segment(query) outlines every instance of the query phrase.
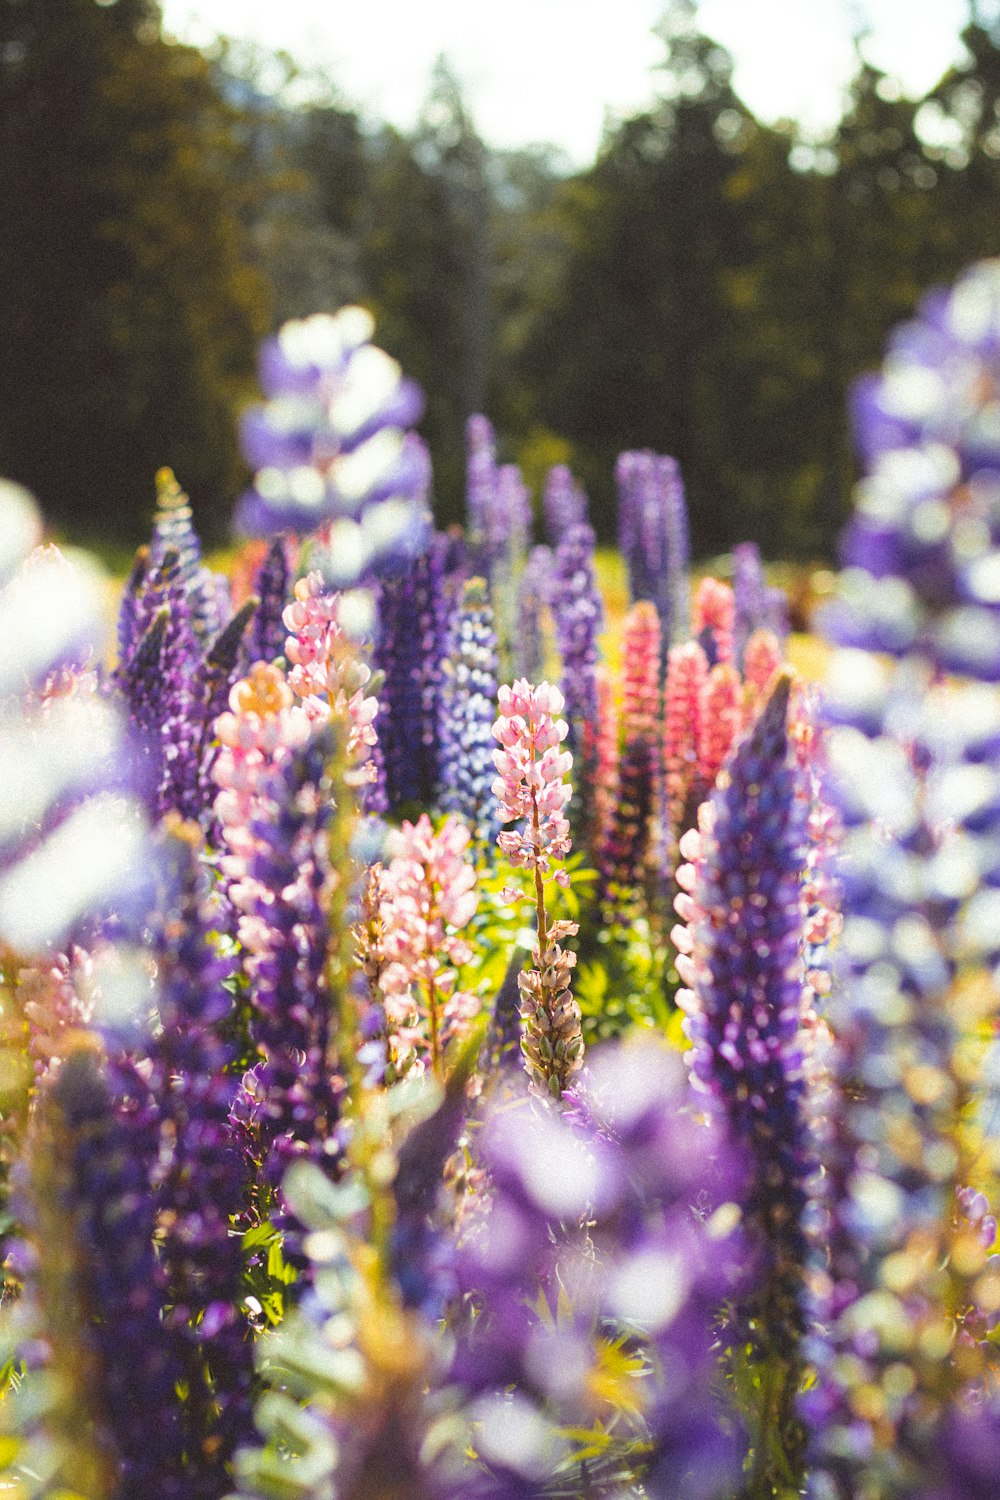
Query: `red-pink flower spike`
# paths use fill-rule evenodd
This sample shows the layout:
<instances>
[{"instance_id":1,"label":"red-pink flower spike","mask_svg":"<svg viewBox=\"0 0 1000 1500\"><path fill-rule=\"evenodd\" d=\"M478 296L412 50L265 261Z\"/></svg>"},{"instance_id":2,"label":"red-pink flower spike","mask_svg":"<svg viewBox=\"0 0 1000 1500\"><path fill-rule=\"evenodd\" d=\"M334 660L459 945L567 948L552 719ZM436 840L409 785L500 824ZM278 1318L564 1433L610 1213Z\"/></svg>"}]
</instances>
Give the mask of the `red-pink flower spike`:
<instances>
[{"instance_id":1,"label":"red-pink flower spike","mask_svg":"<svg viewBox=\"0 0 1000 1500\"><path fill-rule=\"evenodd\" d=\"M622 744L615 809L599 861L601 881L600 890L611 923L629 925L641 908L652 850L652 824L660 791L662 761L659 672L661 635L658 611L650 601L639 601L632 607L624 622L622 645L623 679L622 710Z\"/></svg>"},{"instance_id":2,"label":"red-pink flower spike","mask_svg":"<svg viewBox=\"0 0 1000 1500\"><path fill-rule=\"evenodd\" d=\"M758 629L751 634L744 649L743 672L745 687L745 701L748 711L752 712L766 693L782 663L782 649L777 637L770 630Z\"/></svg>"},{"instance_id":3,"label":"red-pink flower spike","mask_svg":"<svg viewBox=\"0 0 1000 1500\"><path fill-rule=\"evenodd\" d=\"M500 747L492 753L499 774L492 787L499 803L501 822L525 821L524 830L506 830L498 835L498 844L514 866L531 870L533 875L537 936L532 955L533 968L518 975L522 1025L521 1046L526 1069L536 1086L559 1098L571 1075L583 1064L583 1042L580 1010L568 986L576 955L561 948L562 939L579 931L576 922L548 920L543 878L551 873L559 884L569 885L566 871L552 866L570 853L570 833L565 811L572 789L563 779L572 766L572 754L559 748L568 733L567 723L559 717L565 704L561 692L546 681L536 687L522 679L498 689L499 716L492 729ZM522 893L511 891L514 900Z\"/></svg>"},{"instance_id":4,"label":"red-pink flower spike","mask_svg":"<svg viewBox=\"0 0 1000 1500\"><path fill-rule=\"evenodd\" d=\"M614 680L607 668L599 665L596 674L597 698L598 705L595 768L595 792L594 796L595 820L592 836L594 854L603 847L611 821L618 793L619 749L619 719Z\"/></svg>"},{"instance_id":5,"label":"red-pink flower spike","mask_svg":"<svg viewBox=\"0 0 1000 1500\"><path fill-rule=\"evenodd\" d=\"M470 831L460 819L449 816L436 834L426 813L414 824L407 821L387 838L387 852L391 857L378 882L381 958L378 982L383 997L389 1036L389 1062L393 1078L406 1072L421 1073L429 1066L436 1076L443 1075L445 1050L451 1038L465 1030L480 1008L476 996L456 990L457 969L471 958L471 950L460 934L475 914L478 903L475 867L467 860Z\"/></svg>"},{"instance_id":6,"label":"red-pink flower spike","mask_svg":"<svg viewBox=\"0 0 1000 1500\"><path fill-rule=\"evenodd\" d=\"M701 778L699 768L700 727L702 706L701 697L709 672L708 662L700 643L693 641L671 649L668 655L664 709L664 756L667 811L671 847L675 844L687 823L694 804L700 800Z\"/></svg>"},{"instance_id":7,"label":"red-pink flower spike","mask_svg":"<svg viewBox=\"0 0 1000 1500\"><path fill-rule=\"evenodd\" d=\"M714 786L719 770L743 727L742 698L742 685L738 672L730 663L723 663L712 668L702 688L700 699L698 770L707 792Z\"/></svg>"},{"instance_id":8,"label":"red-pink flower spike","mask_svg":"<svg viewBox=\"0 0 1000 1500\"><path fill-rule=\"evenodd\" d=\"M711 577L705 577L699 582L695 594L692 609L692 634L697 638L706 630L711 631L715 644L715 664L733 662L734 622L734 595L731 587Z\"/></svg>"}]
</instances>

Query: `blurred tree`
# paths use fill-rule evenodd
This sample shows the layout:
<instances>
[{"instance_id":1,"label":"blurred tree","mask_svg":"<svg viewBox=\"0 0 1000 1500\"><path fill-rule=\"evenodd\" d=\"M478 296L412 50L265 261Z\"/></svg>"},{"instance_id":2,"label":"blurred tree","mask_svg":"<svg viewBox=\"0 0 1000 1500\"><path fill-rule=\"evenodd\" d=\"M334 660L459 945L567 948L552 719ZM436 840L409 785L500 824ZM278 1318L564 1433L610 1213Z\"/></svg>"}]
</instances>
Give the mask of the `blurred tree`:
<instances>
[{"instance_id":1,"label":"blurred tree","mask_svg":"<svg viewBox=\"0 0 1000 1500\"><path fill-rule=\"evenodd\" d=\"M465 107L459 83L442 58L438 60L418 127L409 139L388 128L379 136L360 225L361 263L381 342L422 385L428 402L422 428L434 457L436 507L440 521L458 520L464 515L465 421L484 406L489 339L493 201L488 175L488 154Z\"/></svg>"},{"instance_id":2,"label":"blurred tree","mask_svg":"<svg viewBox=\"0 0 1000 1500\"><path fill-rule=\"evenodd\" d=\"M150 0L0 0L0 281L6 298L4 339L0 340L0 469L34 488L49 515L75 532L135 539L147 530L154 471L165 462L174 468L193 496L203 529L218 538L241 477L234 420L239 405L252 390L255 343L267 319L265 286L246 259L239 157L238 110L222 96L208 60L192 48L168 44L161 35L158 6Z\"/></svg>"},{"instance_id":3,"label":"blurred tree","mask_svg":"<svg viewBox=\"0 0 1000 1500\"><path fill-rule=\"evenodd\" d=\"M736 373L720 368L725 311L721 279L723 267L744 262L749 252L745 206L728 188L738 165L725 140L754 125L732 88L729 54L696 30L692 5L672 6L660 30L667 45L662 102L654 109L624 122L606 138L594 167L566 182L558 206L568 246L564 277L549 305L539 307L533 335L526 348L522 377L538 392L541 422L572 441L594 502L598 528L606 538L613 532L611 478L615 456L623 447L650 447L679 457L687 483L696 546L704 552L726 541L726 522L719 487L720 389Z\"/></svg>"}]
</instances>

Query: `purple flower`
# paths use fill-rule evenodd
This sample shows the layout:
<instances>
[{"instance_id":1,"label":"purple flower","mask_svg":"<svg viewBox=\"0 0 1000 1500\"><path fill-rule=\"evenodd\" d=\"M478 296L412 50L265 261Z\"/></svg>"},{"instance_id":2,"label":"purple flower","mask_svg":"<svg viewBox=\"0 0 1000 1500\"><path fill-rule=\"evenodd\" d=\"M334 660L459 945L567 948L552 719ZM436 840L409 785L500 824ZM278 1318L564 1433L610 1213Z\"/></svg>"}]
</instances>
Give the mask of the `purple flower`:
<instances>
[{"instance_id":1,"label":"purple flower","mask_svg":"<svg viewBox=\"0 0 1000 1500\"><path fill-rule=\"evenodd\" d=\"M499 831L499 808L491 786L494 778L492 725L496 716L498 664L493 618L483 581L474 578L465 584L461 604L452 621L448 653L443 664L439 761L439 806L445 812L459 815L482 845L490 845Z\"/></svg>"},{"instance_id":2,"label":"purple flower","mask_svg":"<svg viewBox=\"0 0 1000 1500\"><path fill-rule=\"evenodd\" d=\"M515 675L535 682L545 677L547 654L542 612L548 600L553 559L551 549L545 545L531 548L518 584L515 650Z\"/></svg>"},{"instance_id":3,"label":"purple flower","mask_svg":"<svg viewBox=\"0 0 1000 1500\"><path fill-rule=\"evenodd\" d=\"M247 635L244 649L243 664L246 669L255 661L271 662L283 655L286 636L282 615L291 595L292 571L288 560L287 545L283 537L279 536L273 539L254 580L254 592L258 601Z\"/></svg>"},{"instance_id":4,"label":"purple flower","mask_svg":"<svg viewBox=\"0 0 1000 1500\"><path fill-rule=\"evenodd\" d=\"M50 1094L52 1142L62 1169L61 1211L67 1217L64 1231L75 1239L77 1260L76 1302L85 1320L83 1338L95 1363L101 1397L97 1437L114 1458L120 1500L143 1500L152 1494L178 1500L189 1491L181 1473L184 1433L175 1389L181 1373L175 1341L163 1318L165 1299L164 1275L154 1253L155 1206L149 1179L156 1157L160 1122L148 1089L136 1071L122 1066L111 1083L93 1051L80 1049L66 1058Z\"/></svg>"},{"instance_id":5,"label":"purple flower","mask_svg":"<svg viewBox=\"0 0 1000 1500\"><path fill-rule=\"evenodd\" d=\"M689 546L687 512L682 481L676 459L646 451L622 452L615 467L619 506L619 545L628 569L631 601L652 600L660 617L664 650L684 638L688 620L688 576Z\"/></svg>"},{"instance_id":6,"label":"purple flower","mask_svg":"<svg viewBox=\"0 0 1000 1500\"><path fill-rule=\"evenodd\" d=\"M713 1307L734 1290L733 1246L727 1229L739 1212L720 1208L728 1183L720 1164L721 1140L711 1129L695 1124L683 1109L683 1076L679 1062L650 1043L598 1053L563 1100L564 1112L535 1096L501 1100L490 1110L480 1133L480 1158L488 1174L489 1211L480 1225L472 1220L455 1262L461 1288L481 1312L473 1324L461 1326L451 1378L464 1395L477 1464L455 1474L460 1494L540 1496L558 1486L576 1494L587 1481L603 1492L641 1481L654 1496L724 1496L735 1481L739 1458L716 1416L711 1388L715 1370L711 1323ZM597 1464L579 1463L567 1431L585 1431L603 1415L594 1375L603 1363L624 1382L615 1438ZM644 1351L654 1373L638 1384L628 1380L626 1346L641 1369Z\"/></svg>"},{"instance_id":7,"label":"purple flower","mask_svg":"<svg viewBox=\"0 0 1000 1500\"><path fill-rule=\"evenodd\" d=\"M565 714L569 727L567 747L572 751L585 794L592 793L596 742L598 637L604 625L603 603L594 570L595 537L591 527L582 523L567 530L556 549L549 590L549 598L562 665L560 685L565 701Z\"/></svg>"},{"instance_id":8,"label":"purple flower","mask_svg":"<svg viewBox=\"0 0 1000 1500\"><path fill-rule=\"evenodd\" d=\"M373 665L385 675L379 693L378 735L384 762L385 785L390 811L415 802L424 807L434 800L439 782L441 669L447 635L449 608L445 567L446 539L435 535L428 548L401 577L381 583L378 593L378 616Z\"/></svg>"},{"instance_id":9,"label":"purple flower","mask_svg":"<svg viewBox=\"0 0 1000 1500\"><path fill-rule=\"evenodd\" d=\"M260 374L268 403L251 409L243 420L242 443L248 462L256 470L254 486L241 500L237 518L242 530L263 535L282 530L309 533L329 525L328 549L335 587L349 586L409 548L411 537L423 529L427 478L426 450L406 442L406 430L420 417L423 401L417 386L403 378L396 362L369 342L375 325L367 311L351 306L333 314L287 323L262 349Z\"/></svg>"},{"instance_id":10,"label":"purple flower","mask_svg":"<svg viewBox=\"0 0 1000 1500\"><path fill-rule=\"evenodd\" d=\"M215 1500L225 1482L224 1468L238 1442L251 1436L252 1338L242 1307L244 1265L240 1241L230 1221L245 1211L250 1183L229 1119L237 1080L225 1074L231 1051L220 1039L220 1030L232 1010L232 999L222 982L229 970L214 954L209 935L213 925L194 846L186 834L174 839L170 856L177 873L169 917L162 923L156 948L161 981L158 1003L160 1028L150 1047L164 1133L157 1168L157 1205L163 1225L160 1258L172 1308L169 1319L188 1389L185 1420L189 1448L203 1455L190 1477L192 1500Z\"/></svg>"},{"instance_id":11,"label":"purple flower","mask_svg":"<svg viewBox=\"0 0 1000 1500\"><path fill-rule=\"evenodd\" d=\"M550 468L546 478L543 495L543 508L547 536L552 547L556 547L572 528L587 523L587 499L582 489L575 481L568 467L561 463Z\"/></svg>"},{"instance_id":12,"label":"purple flower","mask_svg":"<svg viewBox=\"0 0 1000 1500\"><path fill-rule=\"evenodd\" d=\"M327 983L327 904L331 880L326 845L332 810L325 772L331 752L330 731L321 728L271 776L262 813L250 828L258 843L248 868L257 894L248 920L240 924L244 942L253 944L249 960L252 1036L264 1062L255 1071L262 1165L266 1179L276 1188L290 1159L303 1155L329 1166L334 1150L333 1135L341 1113L332 1038L333 1018Z\"/></svg>"},{"instance_id":13,"label":"purple flower","mask_svg":"<svg viewBox=\"0 0 1000 1500\"><path fill-rule=\"evenodd\" d=\"M801 1463L801 1438L795 1429L794 1400L802 1370L807 1209L817 1165L810 1139L802 1016L805 994L803 877L807 867L806 806L789 746L787 723L790 677L780 676L752 731L734 748L707 803L702 805L699 831L683 835L680 852L694 862L678 870L677 910L688 925L676 929L677 969L688 989L677 993L692 1046L688 1059L692 1082L748 1154L749 1183L744 1208L754 1273L735 1306L734 1341L750 1345L753 1360L770 1367L766 1382L781 1380L784 1398L763 1414L792 1464Z\"/></svg>"}]
</instances>

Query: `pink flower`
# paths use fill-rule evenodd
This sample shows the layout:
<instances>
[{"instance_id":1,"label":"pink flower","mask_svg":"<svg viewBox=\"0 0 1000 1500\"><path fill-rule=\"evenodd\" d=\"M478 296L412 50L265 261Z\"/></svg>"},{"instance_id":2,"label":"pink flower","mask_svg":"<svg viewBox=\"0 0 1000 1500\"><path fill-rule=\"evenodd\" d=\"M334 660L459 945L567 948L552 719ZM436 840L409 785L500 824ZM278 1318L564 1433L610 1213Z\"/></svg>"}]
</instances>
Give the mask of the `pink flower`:
<instances>
[{"instance_id":1,"label":"pink flower","mask_svg":"<svg viewBox=\"0 0 1000 1500\"><path fill-rule=\"evenodd\" d=\"M448 818L436 834L426 813L414 824L406 821L386 840L390 861L375 883L380 933L380 968L378 983L385 1008L389 1038L391 1068L396 1076L410 1069L422 1073L428 1062L435 1073L441 1075L445 1050L452 1038L466 1030L479 1008L478 998L456 989L457 970L471 958L471 950L460 934L474 916L478 903L476 868L467 860L470 832L458 818Z\"/></svg>"},{"instance_id":2,"label":"pink flower","mask_svg":"<svg viewBox=\"0 0 1000 1500\"><path fill-rule=\"evenodd\" d=\"M704 577L697 586L692 608L692 634L699 638L705 630L710 631L715 642L715 663L728 663L733 661L734 610L734 594L731 587L711 577Z\"/></svg>"},{"instance_id":3,"label":"pink flower","mask_svg":"<svg viewBox=\"0 0 1000 1500\"><path fill-rule=\"evenodd\" d=\"M712 668L701 690L698 759L699 773L707 791L714 786L719 770L743 727L742 698L742 685L736 669L730 664L722 664Z\"/></svg>"},{"instance_id":4,"label":"pink flower","mask_svg":"<svg viewBox=\"0 0 1000 1500\"><path fill-rule=\"evenodd\" d=\"M295 584L293 602L286 606L282 618L290 633L284 650L291 667L287 683L312 720L346 719L349 726L347 753L363 770L357 780L373 780L376 769L368 754L378 739L374 724L379 705L377 699L364 693L372 674L368 665L359 659L356 648L344 632L337 618L339 595L326 589L321 575L315 571Z\"/></svg>"},{"instance_id":5,"label":"pink flower","mask_svg":"<svg viewBox=\"0 0 1000 1500\"><path fill-rule=\"evenodd\" d=\"M514 866L549 874L552 859L564 859L571 849L569 822L564 813L573 789L564 779L573 766L572 753L559 749L569 730L565 721L557 717L565 704L559 689L546 682L534 687L522 678L510 686L500 686L498 700L500 713L492 729L500 747L492 753L498 775L492 789L499 802L501 821L507 823L525 819L528 825L522 830L505 830L498 835L498 845Z\"/></svg>"}]
</instances>

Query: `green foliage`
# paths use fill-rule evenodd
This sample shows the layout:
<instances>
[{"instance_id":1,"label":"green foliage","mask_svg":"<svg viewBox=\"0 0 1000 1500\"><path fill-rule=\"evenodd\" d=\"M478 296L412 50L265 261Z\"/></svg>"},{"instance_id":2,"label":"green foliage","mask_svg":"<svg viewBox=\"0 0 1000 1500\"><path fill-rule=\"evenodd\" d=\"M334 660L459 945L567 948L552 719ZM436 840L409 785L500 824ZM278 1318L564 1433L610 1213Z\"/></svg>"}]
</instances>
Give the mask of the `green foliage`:
<instances>
[{"instance_id":1,"label":"green foliage","mask_svg":"<svg viewBox=\"0 0 1000 1500\"><path fill-rule=\"evenodd\" d=\"M0 469L32 487L50 515L76 533L140 537L147 528L154 473L164 462L175 468L194 498L202 532L217 539L226 527L223 503L232 499L243 477L234 434L237 409L253 391L254 351L265 322L266 290L246 254L239 112L224 96L207 59L194 49L170 45L160 36L158 7L147 0L0 0L0 200L4 205L4 232L0 239L0 279L5 291L5 336L0 345Z\"/></svg>"}]
</instances>

